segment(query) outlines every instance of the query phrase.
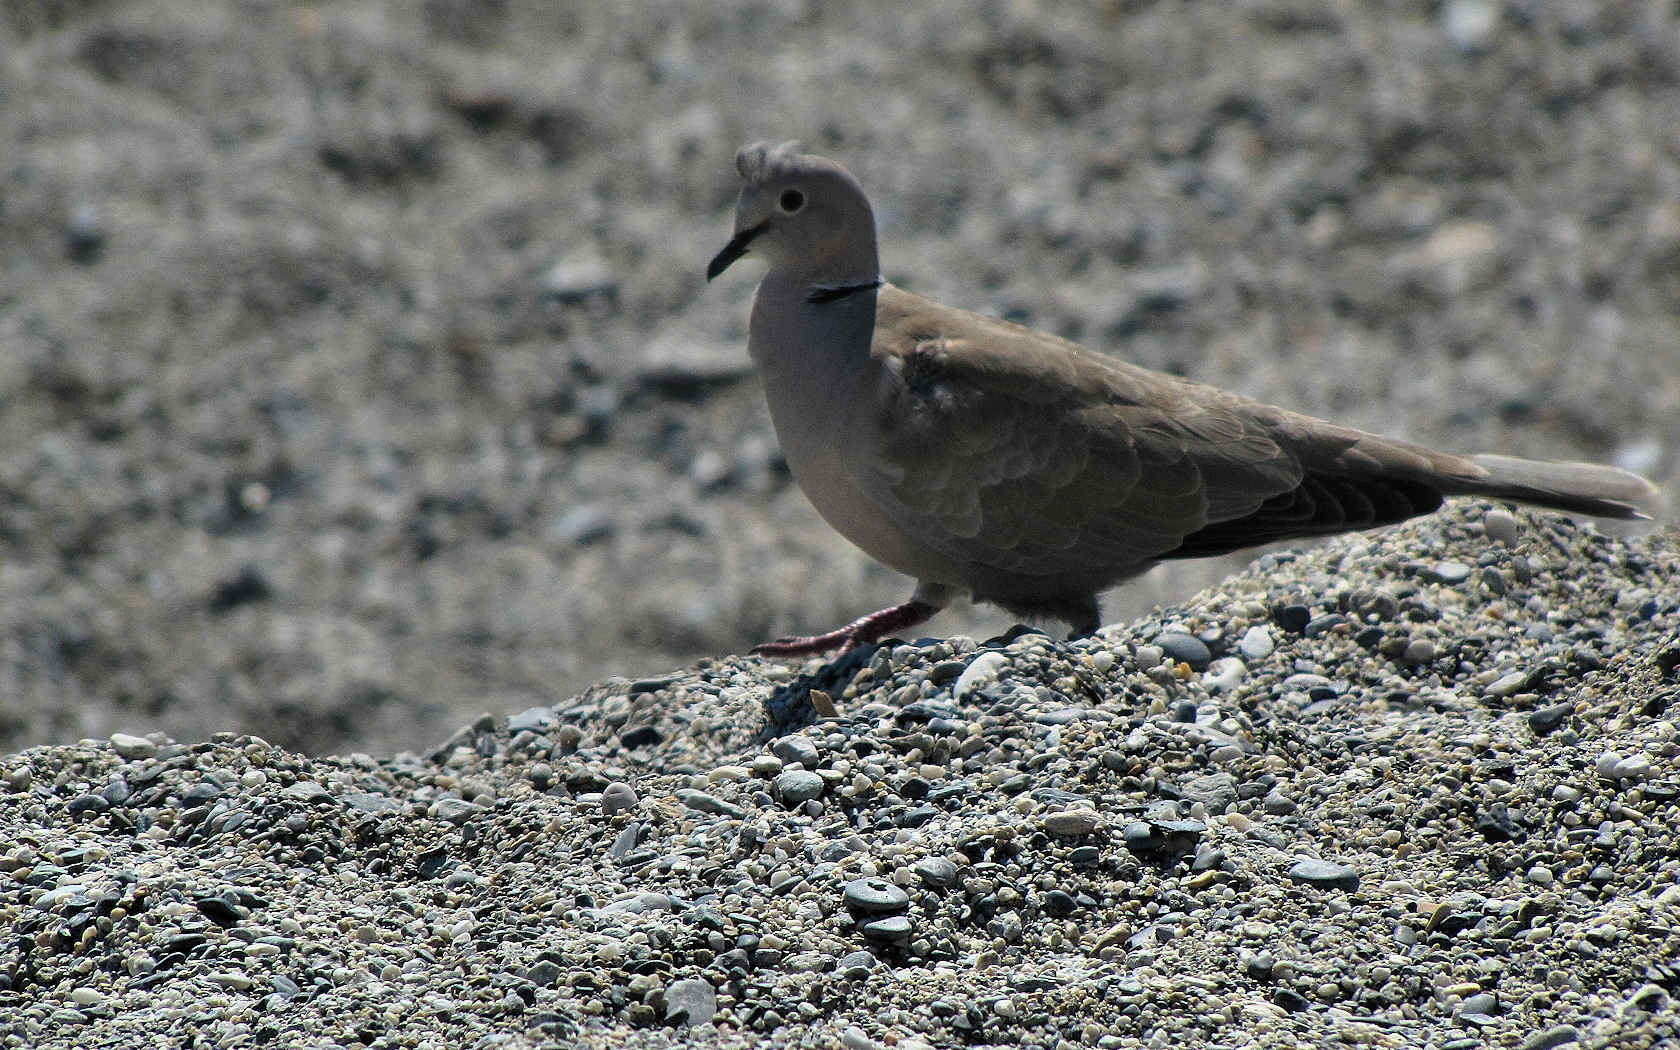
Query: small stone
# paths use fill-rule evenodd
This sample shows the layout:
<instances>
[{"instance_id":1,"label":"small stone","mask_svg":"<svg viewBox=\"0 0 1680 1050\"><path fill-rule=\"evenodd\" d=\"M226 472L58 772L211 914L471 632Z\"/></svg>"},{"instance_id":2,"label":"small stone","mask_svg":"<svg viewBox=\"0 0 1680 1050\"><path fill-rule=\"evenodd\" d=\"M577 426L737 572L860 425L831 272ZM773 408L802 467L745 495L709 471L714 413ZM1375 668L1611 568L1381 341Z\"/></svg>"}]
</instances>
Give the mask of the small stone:
<instances>
[{"instance_id":1,"label":"small stone","mask_svg":"<svg viewBox=\"0 0 1680 1050\"><path fill-rule=\"evenodd\" d=\"M1491 993L1483 992L1466 997L1459 1005L1457 1011L1460 1015L1469 1014L1491 1016L1498 1012L1498 1004L1497 997Z\"/></svg>"},{"instance_id":2,"label":"small stone","mask_svg":"<svg viewBox=\"0 0 1680 1050\"><path fill-rule=\"evenodd\" d=\"M702 978L694 977L675 981L665 988L665 1019L667 1023L692 1026L705 1024L711 1021L716 1012L716 991L710 982Z\"/></svg>"},{"instance_id":3,"label":"small stone","mask_svg":"<svg viewBox=\"0 0 1680 1050\"><path fill-rule=\"evenodd\" d=\"M1212 655L1207 645L1193 635L1181 632L1167 631L1157 636L1154 641L1168 657L1177 662L1188 664L1192 670L1200 671L1206 669L1211 661Z\"/></svg>"},{"instance_id":4,"label":"small stone","mask_svg":"<svg viewBox=\"0 0 1680 1050\"><path fill-rule=\"evenodd\" d=\"M1051 813L1044 818L1044 828L1052 834L1067 836L1080 836L1090 834L1102 825L1102 815L1093 809L1071 809Z\"/></svg>"},{"instance_id":5,"label":"small stone","mask_svg":"<svg viewBox=\"0 0 1680 1050\"><path fill-rule=\"evenodd\" d=\"M1314 638L1322 636L1334 628L1348 622L1348 617L1339 613L1329 613L1311 619L1302 629L1303 637Z\"/></svg>"},{"instance_id":6,"label":"small stone","mask_svg":"<svg viewBox=\"0 0 1680 1050\"><path fill-rule=\"evenodd\" d=\"M1573 1025L1562 1024L1553 1026L1530 1035L1522 1042L1522 1050L1547 1050L1579 1041L1580 1033Z\"/></svg>"},{"instance_id":7,"label":"small stone","mask_svg":"<svg viewBox=\"0 0 1680 1050\"><path fill-rule=\"evenodd\" d=\"M1455 586L1464 582L1469 579L1472 573L1472 567L1464 563L1455 561L1445 561L1436 564L1429 569L1427 575L1437 582L1451 586Z\"/></svg>"},{"instance_id":8,"label":"small stone","mask_svg":"<svg viewBox=\"0 0 1680 1050\"><path fill-rule=\"evenodd\" d=\"M1243 661L1235 657L1224 657L1212 662L1203 676L1203 686L1212 695L1233 692L1243 680L1247 672L1247 668Z\"/></svg>"},{"instance_id":9,"label":"small stone","mask_svg":"<svg viewBox=\"0 0 1680 1050\"><path fill-rule=\"evenodd\" d=\"M602 790L600 803L603 814L608 817L635 808L639 801L637 794L630 785L620 782L611 782Z\"/></svg>"},{"instance_id":10,"label":"small stone","mask_svg":"<svg viewBox=\"0 0 1680 1050\"><path fill-rule=\"evenodd\" d=\"M1487 50L1501 26L1501 5L1490 0L1449 0L1440 10L1442 32L1454 47L1467 54L1476 53Z\"/></svg>"},{"instance_id":11,"label":"small stone","mask_svg":"<svg viewBox=\"0 0 1680 1050\"><path fill-rule=\"evenodd\" d=\"M155 757L158 751L158 745L146 738L123 733L113 733L109 739L112 748L120 757L131 761L148 759Z\"/></svg>"},{"instance_id":12,"label":"small stone","mask_svg":"<svg viewBox=\"0 0 1680 1050\"><path fill-rule=\"evenodd\" d=\"M549 525L548 535L551 540L562 545L584 547L610 538L616 530L616 524L610 512L605 506L594 504L582 504L566 510Z\"/></svg>"},{"instance_id":13,"label":"small stone","mask_svg":"<svg viewBox=\"0 0 1680 1050\"><path fill-rule=\"evenodd\" d=\"M1359 882L1358 872L1352 867L1316 858L1299 858L1288 870L1288 875L1293 881L1322 889L1342 889L1351 891L1357 889Z\"/></svg>"},{"instance_id":14,"label":"small stone","mask_svg":"<svg viewBox=\"0 0 1680 1050\"><path fill-rule=\"evenodd\" d=\"M1275 788L1263 798L1262 804L1265 811L1273 815L1289 815L1295 813L1298 807L1296 802L1285 794L1279 789Z\"/></svg>"},{"instance_id":15,"label":"small stone","mask_svg":"<svg viewBox=\"0 0 1680 1050\"><path fill-rule=\"evenodd\" d=\"M871 953L865 950L860 950L846 955L840 958L837 964L837 969L841 975L851 979L858 979L867 975L879 965L877 958Z\"/></svg>"},{"instance_id":16,"label":"small stone","mask_svg":"<svg viewBox=\"0 0 1680 1050\"><path fill-rule=\"evenodd\" d=\"M1509 697L1523 690L1531 678L1527 671L1512 671L1502 676L1487 686L1484 691L1486 695L1501 698Z\"/></svg>"},{"instance_id":17,"label":"small stone","mask_svg":"<svg viewBox=\"0 0 1680 1050\"><path fill-rule=\"evenodd\" d=\"M1624 1015L1639 1013L1656 1014L1665 1010L1670 1002L1670 996L1664 988L1654 983L1646 983L1639 988L1623 1002L1619 1011Z\"/></svg>"},{"instance_id":18,"label":"small stone","mask_svg":"<svg viewBox=\"0 0 1680 1050\"><path fill-rule=\"evenodd\" d=\"M864 922L857 928L863 936L874 941L896 945L908 944L913 933L913 925L907 915L892 915Z\"/></svg>"},{"instance_id":19,"label":"small stone","mask_svg":"<svg viewBox=\"0 0 1680 1050\"><path fill-rule=\"evenodd\" d=\"M1405 662L1413 664L1423 664L1431 662L1436 658L1437 648L1434 642L1427 638L1416 638L1407 643L1403 652L1403 658Z\"/></svg>"},{"instance_id":20,"label":"small stone","mask_svg":"<svg viewBox=\"0 0 1680 1050\"><path fill-rule=\"evenodd\" d=\"M905 891L886 879L875 877L867 877L849 881L843 891L845 903L853 911L868 914L891 914L904 911L909 905L909 896Z\"/></svg>"},{"instance_id":21,"label":"small stone","mask_svg":"<svg viewBox=\"0 0 1680 1050\"><path fill-rule=\"evenodd\" d=\"M432 803L430 810L431 815L450 823L460 825L466 823L484 811L485 807L463 799L453 798L441 798Z\"/></svg>"},{"instance_id":22,"label":"small stone","mask_svg":"<svg viewBox=\"0 0 1680 1050\"><path fill-rule=\"evenodd\" d=\"M925 857L915 863L911 869L924 884L937 889L943 889L954 885L958 876L958 868L954 863L942 857Z\"/></svg>"},{"instance_id":23,"label":"small stone","mask_svg":"<svg viewBox=\"0 0 1680 1050\"><path fill-rule=\"evenodd\" d=\"M1282 629L1289 633L1300 634L1310 621L1312 617L1310 608L1302 604L1282 604L1273 609L1273 619Z\"/></svg>"},{"instance_id":24,"label":"small stone","mask_svg":"<svg viewBox=\"0 0 1680 1050\"><path fill-rule=\"evenodd\" d=\"M1574 704L1566 701L1535 710L1528 715L1528 723L1531 730L1536 736L1544 736L1554 731L1566 722L1574 712Z\"/></svg>"},{"instance_id":25,"label":"small stone","mask_svg":"<svg viewBox=\"0 0 1680 1050\"><path fill-rule=\"evenodd\" d=\"M1599 756L1595 763L1595 769L1600 778L1609 781L1617 780L1617 768L1623 757L1612 751L1606 751Z\"/></svg>"},{"instance_id":26,"label":"small stone","mask_svg":"<svg viewBox=\"0 0 1680 1050\"><path fill-rule=\"evenodd\" d=\"M809 769L815 769L820 764L821 753L816 744L808 737L801 735L793 735L780 738L771 747L771 752L787 766L797 764Z\"/></svg>"},{"instance_id":27,"label":"small stone","mask_svg":"<svg viewBox=\"0 0 1680 1050\"><path fill-rule=\"evenodd\" d=\"M1276 647L1270 630L1263 625L1256 624L1247 629L1238 643L1238 648L1243 657L1251 663L1262 660L1271 655Z\"/></svg>"},{"instance_id":28,"label":"small stone","mask_svg":"<svg viewBox=\"0 0 1680 1050\"><path fill-rule=\"evenodd\" d=\"M1134 661L1138 670L1147 671L1161 665L1165 655L1164 651L1161 647L1153 645L1139 645L1134 652Z\"/></svg>"},{"instance_id":29,"label":"small stone","mask_svg":"<svg viewBox=\"0 0 1680 1050\"><path fill-rule=\"evenodd\" d=\"M959 701L965 699L980 686L996 679L1000 670L1008 665L1008 659L1001 653L994 650L980 654L973 659L957 678L952 690L952 696Z\"/></svg>"},{"instance_id":30,"label":"small stone","mask_svg":"<svg viewBox=\"0 0 1680 1050\"><path fill-rule=\"evenodd\" d=\"M312 780L296 781L282 790L281 794L285 797L292 800L307 803L330 802L333 797L320 783Z\"/></svg>"},{"instance_id":31,"label":"small stone","mask_svg":"<svg viewBox=\"0 0 1680 1050\"><path fill-rule=\"evenodd\" d=\"M775 792L785 805L792 809L808 801L819 798L824 793L825 783L820 775L804 768L784 770L774 781Z\"/></svg>"},{"instance_id":32,"label":"small stone","mask_svg":"<svg viewBox=\"0 0 1680 1050\"><path fill-rule=\"evenodd\" d=\"M1197 776L1180 785L1180 793L1185 800L1194 803L1201 802L1210 813L1221 814L1238 799L1237 782L1231 774L1217 771Z\"/></svg>"},{"instance_id":33,"label":"small stone","mask_svg":"<svg viewBox=\"0 0 1680 1050\"><path fill-rule=\"evenodd\" d=\"M1634 755L1622 759L1616 763L1613 772L1613 779L1619 782L1638 782L1647 779L1653 770L1648 758L1643 755Z\"/></svg>"},{"instance_id":34,"label":"small stone","mask_svg":"<svg viewBox=\"0 0 1680 1050\"><path fill-rule=\"evenodd\" d=\"M709 793L691 789L676 791L676 796L686 807L695 811L741 819L746 815L743 810Z\"/></svg>"},{"instance_id":35,"label":"small stone","mask_svg":"<svg viewBox=\"0 0 1680 1050\"><path fill-rule=\"evenodd\" d=\"M556 718L553 708L536 705L508 717L507 728L510 734L517 734L524 731L540 732L554 723Z\"/></svg>"}]
</instances>

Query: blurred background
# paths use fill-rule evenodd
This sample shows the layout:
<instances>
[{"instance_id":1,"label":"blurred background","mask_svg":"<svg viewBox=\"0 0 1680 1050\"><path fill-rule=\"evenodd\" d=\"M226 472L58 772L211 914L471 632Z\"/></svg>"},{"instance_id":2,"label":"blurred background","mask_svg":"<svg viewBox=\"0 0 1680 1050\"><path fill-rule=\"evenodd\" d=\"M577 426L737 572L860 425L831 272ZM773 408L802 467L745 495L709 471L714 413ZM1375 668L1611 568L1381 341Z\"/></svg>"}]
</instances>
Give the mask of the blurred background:
<instances>
[{"instance_id":1,"label":"blurred background","mask_svg":"<svg viewBox=\"0 0 1680 1050\"><path fill-rule=\"evenodd\" d=\"M425 748L475 714L556 702L607 676L641 677L790 631L821 630L908 595L909 582L871 564L823 525L787 477L743 349L752 267L705 285L703 266L730 233L736 147L753 138L799 138L857 172L876 204L889 280L1287 406L1454 449L1612 461L1671 481L1680 431L1680 6L1672 3L1422 2L726 2L9 0L0 9L0 751L124 730L194 738L234 728L312 752ZM1231 565L1161 571L1110 597L1110 620L1191 593ZM928 630L984 636L1008 625L1002 614L956 609Z\"/></svg>"}]
</instances>

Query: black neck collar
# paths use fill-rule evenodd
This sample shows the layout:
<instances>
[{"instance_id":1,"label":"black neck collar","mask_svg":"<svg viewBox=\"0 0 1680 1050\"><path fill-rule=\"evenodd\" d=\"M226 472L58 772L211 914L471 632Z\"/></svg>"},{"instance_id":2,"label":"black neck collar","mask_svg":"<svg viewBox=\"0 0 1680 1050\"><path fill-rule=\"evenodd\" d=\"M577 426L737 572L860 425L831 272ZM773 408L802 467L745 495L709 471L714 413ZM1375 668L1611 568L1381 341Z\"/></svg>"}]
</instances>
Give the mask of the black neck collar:
<instances>
[{"instance_id":1,"label":"black neck collar","mask_svg":"<svg viewBox=\"0 0 1680 1050\"><path fill-rule=\"evenodd\" d=\"M819 304L830 303L857 293L878 289L884 283L879 277L871 281L854 284L834 286L814 286L808 292L806 298L808 303Z\"/></svg>"}]
</instances>

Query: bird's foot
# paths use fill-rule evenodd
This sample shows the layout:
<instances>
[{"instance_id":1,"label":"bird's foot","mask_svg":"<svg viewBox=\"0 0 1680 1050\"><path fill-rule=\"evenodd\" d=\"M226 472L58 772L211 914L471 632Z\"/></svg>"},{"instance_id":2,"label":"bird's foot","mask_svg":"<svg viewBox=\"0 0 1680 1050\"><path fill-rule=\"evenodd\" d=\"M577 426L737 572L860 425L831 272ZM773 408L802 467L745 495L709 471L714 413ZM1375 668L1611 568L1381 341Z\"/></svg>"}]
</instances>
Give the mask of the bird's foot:
<instances>
[{"instance_id":1,"label":"bird's foot","mask_svg":"<svg viewBox=\"0 0 1680 1050\"><path fill-rule=\"evenodd\" d=\"M833 631L818 635L785 637L753 647L752 654L767 656L805 656L824 653L837 648L841 654L890 634L922 623L935 614L939 607L930 603L913 599L908 602L872 613Z\"/></svg>"}]
</instances>

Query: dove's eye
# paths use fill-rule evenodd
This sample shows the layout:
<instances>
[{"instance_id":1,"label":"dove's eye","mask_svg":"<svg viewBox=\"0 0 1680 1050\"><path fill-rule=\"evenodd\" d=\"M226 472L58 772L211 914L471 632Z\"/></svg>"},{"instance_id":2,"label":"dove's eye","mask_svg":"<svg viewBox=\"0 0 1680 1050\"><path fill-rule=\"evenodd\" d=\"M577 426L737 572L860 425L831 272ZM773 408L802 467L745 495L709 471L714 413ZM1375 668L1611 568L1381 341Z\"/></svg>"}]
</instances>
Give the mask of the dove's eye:
<instances>
[{"instance_id":1,"label":"dove's eye","mask_svg":"<svg viewBox=\"0 0 1680 1050\"><path fill-rule=\"evenodd\" d=\"M781 194L779 200L779 207L784 213L792 214L800 210L805 205L805 195L797 189L787 189Z\"/></svg>"}]
</instances>

